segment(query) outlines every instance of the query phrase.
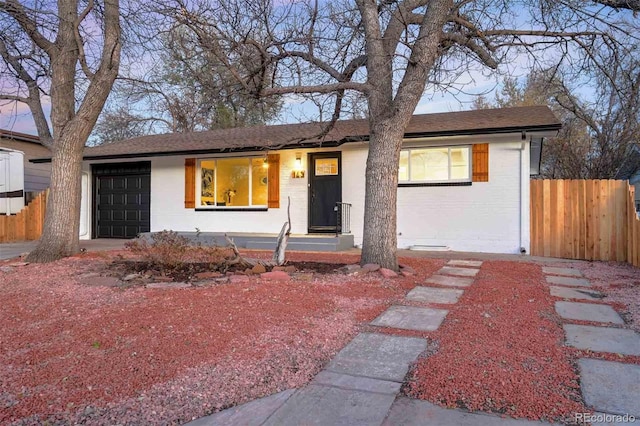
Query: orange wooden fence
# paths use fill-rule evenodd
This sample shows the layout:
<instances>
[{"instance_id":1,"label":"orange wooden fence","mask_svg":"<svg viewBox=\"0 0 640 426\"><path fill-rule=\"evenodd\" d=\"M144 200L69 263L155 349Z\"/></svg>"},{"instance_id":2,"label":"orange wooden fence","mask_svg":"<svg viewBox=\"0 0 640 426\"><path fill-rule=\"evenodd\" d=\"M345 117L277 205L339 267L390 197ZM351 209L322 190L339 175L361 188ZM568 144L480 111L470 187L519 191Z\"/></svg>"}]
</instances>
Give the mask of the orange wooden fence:
<instances>
[{"instance_id":1,"label":"orange wooden fence","mask_svg":"<svg viewBox=\"0 0 640 426\"><path fill-rule=\"evenodd\" d=\"M634 200L634 188L629 186L628 181L616 180L532 180L530 185L531 213L531 255L576 259L628 262L636 266L640 266L640 222L635 211Z\"/></svg>"},{"instance_id":2,"label":"orange wooden fence","mask_svg":"<svg viewBox=\"0 0 640 426\"><path fill-rule=\"evenodd\" d=\"M29 204L17 214L9 216L5 215L0 215L0 243L7 242L13 242L31 240L37 240L41 235L44 223L48 191L44 191L36 196Z\"/></svg>"}]
</instances>

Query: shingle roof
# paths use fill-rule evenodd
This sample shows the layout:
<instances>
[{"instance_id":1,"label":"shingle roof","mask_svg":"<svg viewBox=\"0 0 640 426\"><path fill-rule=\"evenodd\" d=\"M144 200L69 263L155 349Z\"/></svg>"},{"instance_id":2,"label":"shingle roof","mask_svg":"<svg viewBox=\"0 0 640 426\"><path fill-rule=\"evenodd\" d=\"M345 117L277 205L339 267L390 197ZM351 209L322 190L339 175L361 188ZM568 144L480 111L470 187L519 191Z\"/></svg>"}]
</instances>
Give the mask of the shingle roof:
<instances>
[{"instance_id":1,"label":"shingle roof","mask_svg":"<svg viewBox=\"0 0 640 426\"><path fill-rule=\"evenodd\" d=\"M320 123L309 123L224 129L200 132L151 135L85 148L84 159L141 157L148 156L190 154L235 151L266 150L297 148L308 146L335 146L354 141L366 140L369 132L368 120L364 119L338 121L335 126L327 135L320 139L318 137L324 126ZM548 107L543 106L491 109L419 115L413 115L406 131L406 137L427 137L472 134L503 133L508 131L537 130L558 130L561 124Z\"/></svg>"}]
</instances>

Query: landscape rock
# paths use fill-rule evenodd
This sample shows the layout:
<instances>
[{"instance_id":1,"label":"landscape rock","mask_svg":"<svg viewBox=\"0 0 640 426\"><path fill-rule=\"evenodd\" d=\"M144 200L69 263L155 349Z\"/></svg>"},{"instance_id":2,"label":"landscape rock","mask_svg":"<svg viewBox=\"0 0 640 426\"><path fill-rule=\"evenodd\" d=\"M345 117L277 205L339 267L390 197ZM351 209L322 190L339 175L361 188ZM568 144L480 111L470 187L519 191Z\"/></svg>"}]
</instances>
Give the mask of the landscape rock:
<instances>
[{"instance_id":1,"label":"landscape rock","mask_svg":"<svg viewBox=\"0 0 640 426\"><path fill-rule=\"evenodd\" d=\"M412 267L408 266L402 266L402 265L400 266L401 272L405 272L409 274L414 275L416 272Z\"/></svg>"},{"instance_id":2,"label":"landscape rock","mask_svg":"<svg viewBox=\"0 0 640 426\"><path fill-rule=\"evenodd\" d=\"M296 272L296 270L295 266L291 265L287 266L284 269L285 272L290 273Z\"/></svg>"},{"instance_id":3,"label":"landscape rock","mask_svg":"<svg viewBox=\"0 0 640 426\"><path fill-rule=\"evenodd\" d=\"M86 285L95 286L118 287L121 283L119 279L115 277L107 276L103 277L98 275L97 277L88 277L80 279L80 283Z\"/></svg>"},{"instance_id":4,"label":"landscape rock","mask_svg":"<svg viewBox=\"0 0 640 426\"><path fill-rule=\"evenodd\" d=\"M414 273L403 270L402 271L401 269L400 274L405 277L409 277L414 276Z\"/></svg>"},{"instance_id":5,"label":"landscape rock","mask_svg":"<svg viewBox=\"0 0 640 426\"><path fill-rule=\"evenodd\" d=\"M341 272L349 275L354 274L356 274L361 271L362 268L357 264L350 264L337 269Z\"/></svg>"},{"instance_id":6,"label":"landscape rock","mask_svg":"<svg viewBox=\"0 0 640 426\"><path fill-rule=\"evenodd\" d=\"M164 282L160 282L158 283L150 283L146 285L147 288L158 289L170 289L183 288L187 288L191 287L191 285L187 283L183 282L170 282L172 283Z\"/></svg>"},{"instance_id":7,"label":"landscape rock","mask_svg":"<svg viewBox=\"0 0 640 426\"><path fill-rule=\"evenodd\" d=\"M314 277L314 274L310 272L298 272L293 275L294 279L301 281L312 281Z\"/></svg>"},{"instance_id":8,"label":"landscape rock","mask_svg":"<svg viewBox=\"0 0 640 426\"><path fill-rule=\"evenodd\" d=\"M253 268L248 268L243 271L243 274L248 275L253 275L254 273L252 269Z\"/></svg>"},{"instance_id":9,"label":"landscape rock","mask_svg":"<svg viewBox=\"0 0 640 426\"><path fill-rule=\"evenodd\" d=\"M272 272L267 272L260 275L261 278L265 280L276 281L289 281L291 278L289 274L283 271L270 271Z\"/></svg>"},{"instance_id":10,"label":"landscape rock","mask_svg":"<svg viewBox=\"0 0 640 426\"><path fill-rule=\"evenodd\" d=\"M274 266L272 269L272 271L285 271L285 267L283 266Z\"/></svg>"},{"instance_id":11,"label":"landscape rock","mask_svg":"<svg viewBox=\"0 0 640 426\"><path fill-rule=\"evenodd\" d=\"M361 267L362 271L366 273L370 272L374 272L379 270L380 269L380 265L372 263L367 263L369 264L366 264Z\"/></svg>"},{"instance_id":12,"label":"landscape rock","mask_svg":"<svg viewBox=\"0 0 640 426\"><path fill-rule=\"evenodd\" d=\"M264 265L260 264L256 264L252 269L252 272L255 274L261 274L266 272L266 269Z\"/></svg>"},{"instance_id":13,"label":"landscape rock","mask_svg":"<svg viewBox=\"0 0 640 426\"><path fill-rule=\"evenodd\" d=\"M385 278L393 278L398 277L398 275L395 271L385 268L380 268L379 271L381 275Z\"/></svg>"},{"instance_id":14,"label":"landscape rock","mask_svg":"<svg viewBox=\"0 0 640 426\"><path fill-rule=\"evenodd\" d=\"M10 264L7 266L15 267L19 267L29 265L29 262L15 262Z\"/></svg>"},{"instance_id":15,"label":"landscape rock","mask_svg":"<svg viewBox=\"0 0 640 426\"><path fill-rule=\"evenodd\" d=\"M204 272L196 273L194 276L196 279L201 280L211 279L221 277L222 275L221 273L212 271L206 271L208 272Z\"/></svg>"},{"instance_id":16,"label":"landscape rock","mask_svg":"<svg viewBox=\"0 0 640 426\"><path fill-rule=\"evenodd\" d=\"M131 281L137 278L140 278L140 275L136 273L132 273L125 276L122 280L123 281L128 282L126 281Z\"/></svg>"}]
</instances>

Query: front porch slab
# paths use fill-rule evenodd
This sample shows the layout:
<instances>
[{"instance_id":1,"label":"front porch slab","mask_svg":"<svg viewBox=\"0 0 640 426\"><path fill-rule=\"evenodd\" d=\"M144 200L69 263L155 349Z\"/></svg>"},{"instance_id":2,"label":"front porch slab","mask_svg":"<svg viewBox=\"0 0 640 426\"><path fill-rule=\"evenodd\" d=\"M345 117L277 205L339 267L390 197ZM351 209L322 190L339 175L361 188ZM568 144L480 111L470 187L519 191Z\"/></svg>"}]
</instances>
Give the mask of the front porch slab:
<instances>
[{"instance_id":1,"label":"front porch slab","mask_svg":"<svg viewBox=\"0 0 640 426\"><path fill-rule=\"evenodd\" d=\"M558 276L546 276L546 282L549 284L554 284L568 286L578 286L587 287L591 286L589 280L582 278L578 278Z\"/></svg>"},{"instance_id":2,"label":"front porch slab","mask_svg":"<svg viewBox=\"0 0 640 426\"><path fill-rule=\"evenodd\" d=\"M566 340L567 344L576 348L600 352L618 353L624 355L640 355L640 336L632 330L604 327L589 326L570 324L566 324L563 326L566 336Z\"/></svg>"},{"instance_id":3,"label":"front porch slab","mask_svg":"<svg viewBox=\"0 0 640 426\"><path fill-rule=\"evenodd\" d=\"M603 297L603 295L597 291L584 289L577 289L565 287L555 286L550 286L550 292L552 296L570 299L589 300L601 300Z\"/></svg>"},{"instance_id":4,"label":"front porch slab","mask_svg":"<svg viewBox=\"0 0 640 426\"><path fill-rule=\"evenodd\" d=\"M586 404L597 411L622 415L626 414L640 417L640 371L639 365L621 363L591 359L580 359L578 363L581 374L581 388Z\"/></svg>"},{"instance_id":5,"label":"front porch slab","mask_svg":"<svg viewBox=\"0 0 640 426\"><path fill-rule=\"evenodd\" d=\"M373 333L361 333L336 355L326 368L326 370L332 372L402 383L411 363L428 347L426 339L395 336Z\"/></svg>"},{"instance_id":6,"label":"front porch slab","mask_svg":"<svg viewBox=\"0 0 640 426\"><path fill-rule=\"evenodd\" d=\"M392 306L371 322L372 325L409 330L424 331L433 331L438 329L448 312L447 310L406 306Z\"/></svg>"},{"instance_id":7,"label":"front porch slab","mask_svg":"<svg viewBox=\"0 0 640 426\"><path fill-rule=\"evenodd\" d=\"M581 271L577 269L572 268L552 267L543 267L542 270L544 274L555 275L575 277L584 277Z\"/></svg>"},{"instance_id":8,"label":"front porch slab","mask_svg":"<svg viewBox=\"0 0 640 426\"><path fill-rule=\"evenodd\" d=\"M472 278L457 277L440 275L434 275L426 280L426 283L435 284L454 287L466 287L470 286L473 282Z\"/></svg>"},{"instance_id":9,"label":"front porch slab","mask_svg":"<svg viewBox=\"0 0 640 426\"><path fill-rule=\"evenodd\" d=\"M438 272L439 274L459 276L468 277L475 277L479 271L478 269L467 268L463 267L459 267L443 266Z\"/></svg>"},{"instance_id":10,"label":"front porch slab","mask_svg":"<svg viewBox=\"0 0 640 426\"><path fill-rule=\"evenodd\" d=\"M611 306L587 303L559 301L555 303L556 312L563 318L568 319L619 324L625 324L622 319Z\"/></svg>"},{"instance_id":11,"label":"front porch slab","mask_svg":"<svg viewBox=\"0 0 640 426\"><path fill-rule=\"evenodd\" d=\"M463 293L463 290L440 288L417 286L408 293L406 297L407 300L430 303L443 304L453 304L457 302L459 298Z\"/></svg>"}]
</instances>

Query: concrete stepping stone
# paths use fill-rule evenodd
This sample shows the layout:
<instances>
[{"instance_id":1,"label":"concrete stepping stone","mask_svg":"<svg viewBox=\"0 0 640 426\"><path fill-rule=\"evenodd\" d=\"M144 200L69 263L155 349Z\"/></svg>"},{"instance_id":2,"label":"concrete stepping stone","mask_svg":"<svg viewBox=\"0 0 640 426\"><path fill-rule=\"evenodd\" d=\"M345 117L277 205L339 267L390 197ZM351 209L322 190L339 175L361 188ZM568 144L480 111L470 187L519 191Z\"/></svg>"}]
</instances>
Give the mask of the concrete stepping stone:
<instances>
[{"instance_id":1,"label":"concrete stepping stone","mask_svg":"<svg viewBox=\"0 0 640 426\"><path fill-rule=\"evenodd\" d=\"M433 331L438 329L448 312L447 310L406 306L391 306L371 323L371 325L396 328L400 329L422 331Z\"/></svg>"},{"instance_id":2,"label":"concrete stepping stone","mask_svg":"<svg viewBox=\"0 0 640 426\"><path fill-rule=\"evenodd\" d=\"M550 284L554 284L568 286L578 286L587 287L591 286L590 282L586 279L582 278L567 277L559 276L546 276L546 282Z\"/></svg>"},{"instance_id":3,"label":"concrete stepping stone","mask_svg":"<svg viewBox=\"0 0 640 426\"><path fill-rule=\"evenodd\" d=\"M453 304L457 302L459 298L463 293L463 290L417 286L408 293L406 297L407 300L430 303L445 304Z\"/></svg>"},{"instance_id":4,"label":"concrete stepping stone","mask_svg":"<svg viewBox=\"0 0 640 426\"><path fill-rule=\"evenodd\" d=\"M400 391L402 384L397 382L375 379L344 374L323 370L315 376L311 384L339 387L339 388L346 389L380 393L395 395Z\"/></svg>"},{"instance_id":5,"label":"concrete stepping stone","mask_svg":"<svg viewBox=\"0 0 640 426\"><path fill-rule=\"evenodd\" d=\"M351 342L336 355L326 368L329 372L339 373L397 382L402 382L411 364L427 347L427 343L425 339L395 336L375 333L360 333Z\"/></svg>"},{"instance_id":6,"label":"concrete stepping stone","mask_svg":"<svg viewBox=\"0 0 640 426\"><path fill-rule=\"evenodd\" d=\"M626 355L640 355L640 336L632 330L604 327L589 326L570 324L566 324L563 326L566 336L566 340L567 344L576 348L600 352L616 353Z\"/></svg>"},{"instance_id":7,"label":"concrete stepping stone","mask_svg":"<svg viewBox=\"0 0 640 426\"><path fill-rule=\"evenodd\" d=\"M543 267L542 270L544 274L555 275L575 277L584 277L581 271L577 269L573 268L553 267Z\"/></svg>"},{"instance_id":8,"label":"concrete stepping stone","mask_svg":"<svg viewBox=\"0 0 640 426\"><path fill-rule=\"evenodd\" d=\"M587 303L573 302L557 301L555 304L555 311L563 318L568 319L590 321L606 323L623 324L625 323L622 319L611 306L605 305Z\"/></svg>"},{"instance_id":9,"label":"concrete stepping stone","mask_svg":"<svg viewBox=\"0 0 640 426\"><path fill-rule=\"evenodd\" d=\"M234 407L216 413L209 416L203 417L188 423L184 426L212 426L235 425L257 426L261 425L295 393L296 389L291 389L262 398Z\"/></svg>"},{"instance_id":10,"label":"concrete stepping stone","mask_svg":"<svg viewBox=\"0 0 640 426\"><path fill-rule=\"evenodd\" d=\"M447 265L454 266L464 266L468 267L479 268L482 264L484 262L480 261L468 260L464 260L452 259L447 262Z\"/></svg>"},{"instance_id":11,"label":"concrete stepping stone","mask_svg":"<svg viewBox=\"0 0 640 426\"><path fill-rule=\"evenodd\" d=\"M582 393L587 405L593 407L596 411L622 415L627 414L640 418L640 365L628 364L592 359L578 359L580 371Z\"/></svg>"},{"instance_id":12,"label":"concrete stepping stone","mask_svg":"<svg viewBox=\"0 0 640 426\"><path fill-rule=\"evenodd\" d=\"M385 426L394 426L398 425L409 426L442 425L471 426L501 426L550 425L547 423L499 417L495 415L480 413L472 413L458 409L449 409L437 406L429 402L421 400L399 397L391 408L388 416L382 425Z\"/></svg>"},{"instance_id":13,"label":"concrete stepping stone","mask_svg":"<svg viewBox=\"0 0 640 426\"><path fill-rule=\"evenodd\" d=\"M395 393L378 393L311 384L299 390L263 424L276 426L323 425L338 425L345 426L356 425L368 426L381 424L395 399Z\"/></svg>"},{"instance_id":14,"label":"concrete stepping stone","mask_svg":"<svg viewBox=\"0 0 640 426\"><path fill-rule=\"evenodd\" d=\"M552 296L570 299L589 300L601 300L604 296L600 293L596 291L592 290L582 289L577 289L565 287L554 286L550 286L550 292Z\"/></svg>"},{"instance_id":15,"label":"concrete stepping stone","mask_svg":"<svg viewBox=\"0 0 640 426\"><path fill-rule=\"evenodd\" d=\"M471 278L456 277L439 275L434 275L426 280L426 283L437 284L446 286L459 287L468 287L473 283L473 279Z\"/></svg>"},{"instance_id":16,"label":"concrete stepping stone","mask_svg":"<svg viewBox=\"0 0 640 426\"><path fill-rule=\"evenodd\" d=\"M440 274L460 276L468 277L472 277L476 276L479 271L478 269L467 268L463 267L458 267L444 266L437 272Z\"/></svg>"}]
</instances>

